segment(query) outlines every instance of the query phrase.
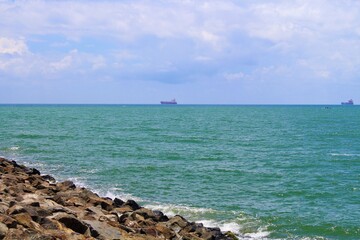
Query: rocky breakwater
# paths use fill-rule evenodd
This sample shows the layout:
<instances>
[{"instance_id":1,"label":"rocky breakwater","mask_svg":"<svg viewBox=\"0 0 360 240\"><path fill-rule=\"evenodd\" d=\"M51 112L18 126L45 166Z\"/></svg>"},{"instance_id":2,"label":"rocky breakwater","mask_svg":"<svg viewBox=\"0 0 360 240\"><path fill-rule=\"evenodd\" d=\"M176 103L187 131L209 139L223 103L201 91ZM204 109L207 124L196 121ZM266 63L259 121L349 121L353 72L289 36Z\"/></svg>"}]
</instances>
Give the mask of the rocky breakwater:
<instances>
[{"instance_id":1,"label":"rocky breakwater","mask_svg":"<svg viewBox=\"0 0 360 240\"><path fill-rule=\"evenodd\" d=\"M38 170L20 165L14 162L0 157L0 239L37 239L41 240L56 239L128 239L136 240L145 239L225 239L236 239L232 232L222 233L219 228L206 228L200 223L190 222L178 215L171 217L166 216L162 212L141 207L134 200L123 201L119 199L103 198L85 188L76 187L72 181L56 182L54 178L48 175L41 175Z\"/></svg>"}]
</instances>

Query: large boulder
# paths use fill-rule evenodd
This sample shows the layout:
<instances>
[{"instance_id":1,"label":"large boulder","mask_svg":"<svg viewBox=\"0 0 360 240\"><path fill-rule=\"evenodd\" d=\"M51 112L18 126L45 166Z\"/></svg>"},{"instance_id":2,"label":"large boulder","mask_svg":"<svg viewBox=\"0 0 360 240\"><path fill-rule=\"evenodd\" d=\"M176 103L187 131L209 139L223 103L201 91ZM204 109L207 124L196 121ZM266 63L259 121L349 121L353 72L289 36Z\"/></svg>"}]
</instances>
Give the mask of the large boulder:
<instances>
[{"instance_id":1,"label":"large boulder","mask_svg":"<svg viewBox=\"0 0 360 240\"><path fill-rule=\"evenodd\" d=\"M97 236L93 235L92 236L97 238L98 239L123 239L121 234L120 229L113 227L103 222L98 221L94 220L84 220L84 222L91 226L95 234L95 231L98 235Z\"/></svg>"},{"instance_id":2,"label":"large boulder","mask_svg":"<svg viewBox=\"0 0 360 240\"><path fill-rule=\"evenodd\" d=\"M83 234L89 233L89 228L87 224L82 221L78 219L72 215L65 213L57 213L53 216L49 218L55 220L56 220L61 223L66 227L78 233Z\"/></svg>"}]
</instances>

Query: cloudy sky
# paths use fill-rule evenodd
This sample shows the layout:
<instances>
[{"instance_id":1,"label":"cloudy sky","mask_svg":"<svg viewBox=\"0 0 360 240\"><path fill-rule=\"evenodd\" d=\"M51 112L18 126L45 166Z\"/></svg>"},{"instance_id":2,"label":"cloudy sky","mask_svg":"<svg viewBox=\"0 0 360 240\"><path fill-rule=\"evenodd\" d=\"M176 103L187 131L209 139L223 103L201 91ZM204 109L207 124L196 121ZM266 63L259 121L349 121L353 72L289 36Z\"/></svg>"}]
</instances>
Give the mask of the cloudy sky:
<instances>
[{"instance_id":1,"label":"cloudy sky","mask_svg":"<svg viewBox=\"0 0 360 240\"><path fill-rule=\"evenodd\" d=\"M166 0L50 1L41 0L27 1L0 1L0 103L137 103L155 104L162 100L177 99L179 103L218 104L335 104L351 98L360 103L360 0L213 0L209 1L195 0Z\"/></svg>"}]
</instances>

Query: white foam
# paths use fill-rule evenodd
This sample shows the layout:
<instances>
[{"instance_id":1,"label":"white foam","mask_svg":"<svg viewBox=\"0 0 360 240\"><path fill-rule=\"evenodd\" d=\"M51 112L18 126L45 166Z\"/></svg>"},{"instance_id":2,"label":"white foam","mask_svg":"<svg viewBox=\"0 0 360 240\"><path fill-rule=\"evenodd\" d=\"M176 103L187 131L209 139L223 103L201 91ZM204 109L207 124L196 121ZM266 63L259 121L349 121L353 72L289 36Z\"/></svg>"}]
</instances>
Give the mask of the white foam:
<instances>
[{"instance_id":1,"label":"white foam","mask_svg":"<svg viewBox=\"0 0 360 240\"><path fill-rule=\"evenodd\" d=\"M251 233L247 233L243 235L248 239L249 238L255 240L263 239L267 238L270 234L270 232L263 229L259 229L258 232Z\"/></svg>"},{"instance_id":2,"label":"white foam","mask_svg":"<svg viewBox=\"0 0 360 240\"><path fill-rule=\"evenodd\" d=\"M356 156L360 156L360 154L356 154L344 153L330 153L331 156L349 156L347 157L351 156L350 157Z\"/></svg>"},{"instance_id":3,"label":"white foam","mask_svg":"<svg viewBox=\"0 0 360 240\"><path fill-rule=\"evenodd\" d=\"M241 227L238 223L232 222L227 222L229 223L224 223L219 226L221 230L225 232L230 231L238 235L241 233L239 231Z\"/></svg>"},{"instance_id":4,"label":"white foam","mask_svg":"<svg viewBox=\"0 0 360 240\"><path fill-rule=\"evenodd\" d=\"M211 227L209 228L218 227L224 232L230 231L237 235L240 235L240 231L241 227L238 223L234 222L225 222L223 223L217 222L213 220L203 219L204 220L199 220L195 222L201 223L206 227Z\"/></svg>"},{"instance_id":5,"label":"white foam","mask_svg":"<svg viewBox=\"0 0 360 240\"><path fill-rule=\"evenodd\" d=\"M161 211L165 214L169 216L173 216L178 214L180 215L184 215L185 217L197 215L212 213L215 213L216 211L212 209L208 208L201 208L191 207L183 205L168 204L156 203L152 203L150 204L146 204L144 207L156 210L160 210Z\"/></svg>"},{"instance_id":6,"label":"white foam","mask_svg":"<svg viewBox=\"0 0 360 240\"><path fill-rule=\"evenodd\" d=\"M271 232L267 231L266 227L260 227L253 232L244 234L240 232L244 227L238 222L246 219L246 216L239 218L239 215L244 215L239 212L233 212L234 216L236 216L236 219L224 221L217 221L213 219L209 219L203 215L220 213L221 215L222 211L218 211L210 208L198 208L181 205L167 204L153 203L144 205L144 207L155 210L159 210L170 217L178 214L183 216L190 221L194 221L202 224L206 227L218 227L224 232L230 231L234 233L239 239L244 239L248 240L252 239L257 240L261 239L265 239Z\"/></svg>"},{"instance_id":7,"label":"white foam","mask_svg":"<svg viewBox=\"0 0 360 240\"><path fill-rule=\"evenodd\" d=\"M21 148L18 146L15 146L8 148L13 151L19 150Z\"/></svg>"},{"instance_id":8,"label":"white foam","mask_svg":"<svg viewBox=\"0 0 360 240\"><path fill-rule=\"evenodd\" d=\"M112 199L117 198L118 198L124 201L131 200L133 200L137 202L141 202L144 201L140 198L133 196L133 195L121 192L114 193L114 192L110 190L111 191L107 191L104 195L106 197L108 197ZM101 193L100 195L102 195Z\"/></svg>"}]
</instances>

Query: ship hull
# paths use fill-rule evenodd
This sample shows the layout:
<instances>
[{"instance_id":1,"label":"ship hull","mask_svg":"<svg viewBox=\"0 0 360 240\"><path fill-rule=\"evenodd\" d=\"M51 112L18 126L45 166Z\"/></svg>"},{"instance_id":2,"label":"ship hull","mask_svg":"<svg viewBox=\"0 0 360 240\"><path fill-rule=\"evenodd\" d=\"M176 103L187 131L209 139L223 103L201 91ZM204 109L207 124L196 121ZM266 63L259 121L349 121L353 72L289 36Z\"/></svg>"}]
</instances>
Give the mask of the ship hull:
<instances>
[{"instance_id":1,"label":"ship hull","mask_svg":"<svg viewBox=\"0 0 360 240\"><path fill-rule=\"evenodd\" d=\"M172 99L171 101L162 101L159 103L164 104L168 104L172 105L177 104L177 103L176 99Z\"/></svg>"},{"instance_id":2,"label":"ship hull","mask_svg":"<svg viewBox=\"0 0 360 240\"><path fill-rule=\"evenodd\" d=\"M164 104L172 105L177 104L176 102L168 102L162 101L159 103Z\"/></svg>"},{"instance_id":3,"label":"ship hull","mask_svg":"<svg viewBox=\"0 0 360 240\"><path fill-rule=\"evenodd\" d=\"M354 103L352 99L349 100L345 102L341 102L341 105L354 105Z\"/></svg>"}]
</instances>

